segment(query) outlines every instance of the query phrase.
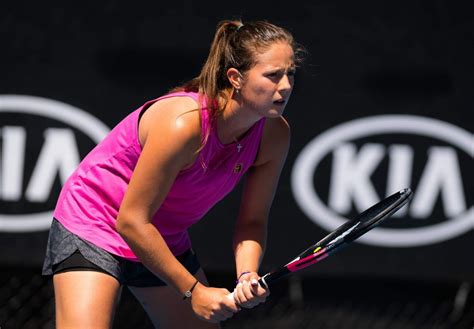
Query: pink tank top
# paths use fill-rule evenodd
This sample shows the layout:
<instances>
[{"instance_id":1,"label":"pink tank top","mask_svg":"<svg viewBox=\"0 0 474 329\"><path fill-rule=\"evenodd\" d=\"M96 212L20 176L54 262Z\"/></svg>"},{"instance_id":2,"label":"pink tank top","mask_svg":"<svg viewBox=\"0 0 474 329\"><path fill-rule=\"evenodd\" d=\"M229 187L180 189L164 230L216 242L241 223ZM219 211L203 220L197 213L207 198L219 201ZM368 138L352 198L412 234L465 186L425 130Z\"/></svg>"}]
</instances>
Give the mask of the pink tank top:
<instances>
[{"instance_id":1,"label":"pink tank top","mask_svg":"<svg viewBox=\"0 0 474 329\"><path fill-rule=\"evenodd\" d=\"M115 229L117 215L131 176L141 152L138 134L138 123L141 112L160 99L179 96L188 96L199 102L198 93L180 92L166 95L160 98L149 101L126 117L111 131L109 135L86 156L64 185L55 208L54 217L73 233L113 254L138 262L137 257ZM162 235L174 255L180 255L192 246L186 230L205 215L213 206L233 189L254 161L259 148L265 119L258 121L244 136L239 143L223 144L219 141L215 128L210 126L210 118L205 102L201 102L202 132L211 131L207 142L192 166L180 172L162 204L154 216L152 221Z\"/></svg>"}]
</instances>

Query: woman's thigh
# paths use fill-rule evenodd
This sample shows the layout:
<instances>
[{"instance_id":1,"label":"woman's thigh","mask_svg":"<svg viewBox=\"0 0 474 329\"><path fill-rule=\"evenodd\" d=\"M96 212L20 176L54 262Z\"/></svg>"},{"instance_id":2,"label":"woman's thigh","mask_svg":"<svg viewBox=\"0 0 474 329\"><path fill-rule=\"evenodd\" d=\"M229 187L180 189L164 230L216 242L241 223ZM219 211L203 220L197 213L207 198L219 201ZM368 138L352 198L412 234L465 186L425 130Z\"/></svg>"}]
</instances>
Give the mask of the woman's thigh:
<instances>
[{"instance_id":1,"label":"woman's thigh","mask_svg":"<svg viewBox=\"0 0 474 329\"><path fill-rule=\"evenodd\" d=\"M171 288L167 286L151 287L141 288L143 287L128 287L144 308L156 328L162 329L181 328L185 329L189 328L204 329L216 329L221 327L218 324L206 322L198 318L194 313L189 302L184 300ZM195 275L200 282L207 284L207 280L202 268Z\"/></svg>"},{"instance_id":2,"label":"woman's thigh","mask_svg":"<svg viewBox=\"0 0 474 329\"><path fill-rule=\"evenodd\" d=\"M104 273L93 271L71 271L59 273L54 275L53 279L56 309L56 325L58 329L65 328L111 328L113 320L115 308L120 295L121 289L120 283L113 277Z\"/></svg>"}]
</instances>

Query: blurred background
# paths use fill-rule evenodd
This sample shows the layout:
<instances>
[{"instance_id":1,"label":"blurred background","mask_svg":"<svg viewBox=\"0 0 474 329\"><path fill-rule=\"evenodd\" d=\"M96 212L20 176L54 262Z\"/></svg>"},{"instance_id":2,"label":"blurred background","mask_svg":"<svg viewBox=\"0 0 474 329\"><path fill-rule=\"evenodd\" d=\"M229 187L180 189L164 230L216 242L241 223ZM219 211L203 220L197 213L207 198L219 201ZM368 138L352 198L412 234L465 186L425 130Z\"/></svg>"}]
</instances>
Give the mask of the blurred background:
<instances>
[{"instance_id":1,"label":"blurred background","mask_svg":"<svg viewBox=\"0 0 474 329\"><path fill-rule=\"evenodd\" d=\"M350 1L194 2L187 0L168 2L125 2L107 1L74 4L19 1L1 2L0 8L0 328L54 328L54 305L51 279L40 275L52 212L62 184L75 165L129 112L197 75L205 59L218 21L237 17L245 21L263 19L287 28L309 53L297 72L295 89L284 114L292 127L292 145L271 213L267 251L262 266L262 274L285 263L341 223L377 201L403 187L411 187L416 197L397 216L338 254L275 285L267 303L249 311L243 311L223 324L223 328L289 328L472 329L474 325L473 198L473 129L474 19L467 5L457 1ZM232 253L232 231L240 194L240 186L191 230L194 247L212 285L232 289L235 277ZM150 321L125 288L113 328L151 328Z\"/></svg>"}]
</instances>

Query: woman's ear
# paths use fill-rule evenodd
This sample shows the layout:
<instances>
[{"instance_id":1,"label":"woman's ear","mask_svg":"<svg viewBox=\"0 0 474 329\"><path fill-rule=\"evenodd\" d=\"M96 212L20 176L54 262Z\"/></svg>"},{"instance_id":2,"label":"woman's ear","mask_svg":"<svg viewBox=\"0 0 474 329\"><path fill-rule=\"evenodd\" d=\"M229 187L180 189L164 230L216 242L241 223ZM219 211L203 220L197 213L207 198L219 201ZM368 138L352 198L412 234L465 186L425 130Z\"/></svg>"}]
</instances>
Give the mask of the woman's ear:
<instances>
[{"instance_id":1,"label":"woman's ear","mask_svg":"<svg viewBox=\"0 0 474 329\"><path fill-rule=\"evenodd\" d=\"M227 77L230 83L233 87L235 90L239 90L242 88L242 84L243 82L241 73L235 68L229 68L227 71Z\"/></svg>"}]
</instances>

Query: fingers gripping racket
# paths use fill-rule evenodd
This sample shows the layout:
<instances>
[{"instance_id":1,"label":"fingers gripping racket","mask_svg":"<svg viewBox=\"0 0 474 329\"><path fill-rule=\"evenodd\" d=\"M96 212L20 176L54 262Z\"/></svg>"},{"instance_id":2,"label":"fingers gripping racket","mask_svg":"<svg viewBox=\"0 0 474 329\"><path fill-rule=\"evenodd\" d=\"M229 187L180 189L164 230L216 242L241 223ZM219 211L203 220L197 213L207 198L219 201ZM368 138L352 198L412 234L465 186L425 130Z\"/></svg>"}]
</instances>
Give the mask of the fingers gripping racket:
<instances>
[{"instance_id":1,"label":"fingers gripping racket","mask_svg":"<svg viewBox=\"0 0 474 329\"><path fill-rule=\"evenodd\" d=\"M326 258L355 240L380 224L408 202L411 198L413 193L409 188L400 191L384 199L361 213L354 219L345 223L316 243L305 250L289 263L274 271L267 273L258 281L262 287L266 288L276 281L292 273L300 270L316 263ZM233 298L233 292L229 296Z\"/></svg>"}]
</instances>

